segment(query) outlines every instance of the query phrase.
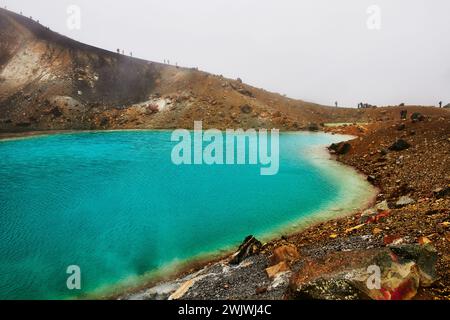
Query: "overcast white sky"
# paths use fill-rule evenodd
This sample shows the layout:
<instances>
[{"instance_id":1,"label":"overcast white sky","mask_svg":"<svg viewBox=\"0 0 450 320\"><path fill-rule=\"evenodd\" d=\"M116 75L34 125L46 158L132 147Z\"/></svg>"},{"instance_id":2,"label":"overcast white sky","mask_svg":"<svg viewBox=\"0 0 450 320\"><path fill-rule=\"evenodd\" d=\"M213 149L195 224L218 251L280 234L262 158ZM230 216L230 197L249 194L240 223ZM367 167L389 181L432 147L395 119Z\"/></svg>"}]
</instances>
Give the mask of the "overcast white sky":
<instances>
[{"instance_id":1,"label":"overcast white sky","mask_svg":"<svg viewBox=\"0 0 450 320\"><path fill-rule=\"evenodd\" d=\"M118 48L133 52L135 56L154 61L168 60L183 66L192 67L233 78L241 77L247 83L296 98L331 105L337 100L340 105L355 106L359 101L380 105L404 103L435 105L441 100L450 104L450 0L204 0L69 0L0 0L1 5L39 20L54 30L83 42L114 51ZM81 8L81 30L70 30L67 26L67 7L73 3ZM366 11L372 5L377 5L381 10L380 21L381 30L372 30L367 27L367 20L373 16Z\"/></svg>"}]
</instances>

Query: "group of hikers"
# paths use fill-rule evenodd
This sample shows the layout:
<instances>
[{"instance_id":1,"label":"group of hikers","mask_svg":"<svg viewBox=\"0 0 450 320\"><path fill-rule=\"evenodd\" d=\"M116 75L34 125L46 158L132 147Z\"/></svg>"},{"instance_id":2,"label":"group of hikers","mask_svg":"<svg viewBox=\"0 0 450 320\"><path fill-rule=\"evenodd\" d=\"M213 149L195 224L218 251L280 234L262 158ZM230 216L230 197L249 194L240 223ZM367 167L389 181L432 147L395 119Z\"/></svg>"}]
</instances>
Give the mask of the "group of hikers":
<instances>
[{"instance_id":1,"label":"group of hikers","mask_svg":"<svg viewBox=\"0 0 450 320\"><path fill-rule=\"evenodd\" d=\"M123 50L117 49L117 53L120 54L125 55L125 51ZM131 52L128 54L132 57L133 57L133 53Z\"/></svg>"},{"instance_id":2,"label":"group of hikers","mask_svg":"<svg viewBox=\"0 0 450 320\"><path fill-rule=\"evenodd\" d=\"M358 109L375 108L377 107L366 103L359 103L358 105ZM443 102L441 101L439 101L439 108L443 108ZM403 107L406 105L403 103L398 106Z\"/></svg>"},{"instance_id":3,"label":"group of hikers","mask_svg":"<svg viewBox=\"0 0 450 320\"><path fill-rule=\"evenodd\" d=\"M364 109L371 108L375 108L376 106L371 105L367 103L362 103L362 102L358 104L358 109Z\"/></svg>"}]
</instances>

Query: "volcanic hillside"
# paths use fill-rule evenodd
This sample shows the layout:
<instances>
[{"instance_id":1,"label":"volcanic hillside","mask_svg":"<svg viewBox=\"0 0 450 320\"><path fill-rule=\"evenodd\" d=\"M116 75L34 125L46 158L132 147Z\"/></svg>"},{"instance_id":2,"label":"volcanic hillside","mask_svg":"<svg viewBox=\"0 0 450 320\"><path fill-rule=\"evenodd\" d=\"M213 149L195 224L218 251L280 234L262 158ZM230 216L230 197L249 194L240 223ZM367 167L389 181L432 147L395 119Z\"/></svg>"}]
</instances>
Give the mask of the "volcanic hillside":
<instances>
[{"instance_id":1,"label":"volcanic hillside","mask_svg":"<svg viewBox=\"0 0 450 320\"><path fill-rule=\"evenodd\" d=\"M183 68L133 58L80 43L56 33L30 19L0 8L0 132L52 130L159 128L192 128L194 120L203 120L204 127L225 128L248 128L253 127L278 128L284 130L296 130L309 128L312 123L339 122L365 122L382 119L387 114L375 109L363 110L327 107L292 99L244 84L240 79L232 80L193 69Z\"/></svg>"}]
</instances>

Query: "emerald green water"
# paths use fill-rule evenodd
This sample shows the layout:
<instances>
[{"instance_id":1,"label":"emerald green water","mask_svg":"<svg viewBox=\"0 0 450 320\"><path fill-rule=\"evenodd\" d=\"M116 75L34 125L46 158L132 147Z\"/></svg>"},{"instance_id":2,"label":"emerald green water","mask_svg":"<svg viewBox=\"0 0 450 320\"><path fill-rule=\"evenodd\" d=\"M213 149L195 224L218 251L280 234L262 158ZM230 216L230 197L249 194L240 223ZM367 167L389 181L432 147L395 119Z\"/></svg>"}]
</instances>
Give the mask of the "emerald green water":
<instances>
[{"instance_id":1,"label":"emerald green water","mask_svg":"<svg viewBox=\"0 0 450 320\"><path fill-rule=\"evenodd\" d=\"M260 176L260 167L247 165L217 166L174 166L171 161L171 151L175 143L170 141L170 133L148 131L65 134L22 140L0 142L0 299L62 299L80 296L160 268L172 262L188 259L203 253L213 252L239 243L249 234L263 236L320 210L339 198L345 190L345 186L309 161L311 147L336 142L340 137L322 134L280 134L280 172L274 176ZM82 291L69 291L66 285L68 265L79 265L82 275Z\"/></svg>"}]
</instances>

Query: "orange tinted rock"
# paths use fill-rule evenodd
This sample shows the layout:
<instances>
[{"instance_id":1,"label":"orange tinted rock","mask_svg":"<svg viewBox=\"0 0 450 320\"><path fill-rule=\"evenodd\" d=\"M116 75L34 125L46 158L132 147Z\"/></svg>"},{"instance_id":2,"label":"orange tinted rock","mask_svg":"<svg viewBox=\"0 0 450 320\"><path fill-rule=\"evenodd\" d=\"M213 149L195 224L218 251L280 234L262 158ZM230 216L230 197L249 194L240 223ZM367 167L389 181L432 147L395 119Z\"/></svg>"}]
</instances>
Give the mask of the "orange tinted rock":
<instances>
[{"instance_id":1,"label":"orange tinted rock","mask_svg":"<svg viewBox=\"0 0 450 320\"><path fill-rule=\"evenodd\" d=\"M349 300L360 299L389 300L408 300L415 297L420 286L426 286L434 282L436 278L435 266L437 259L437 254L433 247L429 246L409 245L402 245L373 249L331 253L323 257L308 259L291 278L287 297L293 299Z\"/></svg>"},{"instance_id":2,"label":"orange tinted rock","mask_svg":"<svg viewBox=\"0 0 450 320\"><path fill-rule=\"evenodd\" d=\"M379 234L383 232L383 230L378 228L374 228L372 232L373 235L375 235Z\"/></svg>"},{"instance_id":3,"label":"orange tinted rock","mask_svg":"<svg viewBox=\"0 0 450 320\"><path fill-rule=\"evenodd\" d=\"M365 224L361 224L356 226L345 230L345 233L350 233L359 229L360 229L365 226Z\"/></svg>"},{"instance_id":4,"label":"orange tinted rock","mask_svg":"<svg viewBox=\"0 0 450 320\"><path fill-rule=\"evenodd\" d=\"M279 273L288 271L291 269L286 261L283 261L279 263L278 264L268 268L265 270L267 274L267 276L271 279L275 278Z\"/></svg>"},{"instance_id":5,"label":"orange tinted rock","mask_svg":"<svg viewBox=\"0 0 450 320\"><path fill-rule=\"evenodd\" d=\"M397 241L402 238L401 236L397 235L386 235L383 240L384 244L387 245L391 244Z\"/></svg>"},{"instance_id":6,"label":"orange tinted rock","mask_svg":"<svg viewBox=\"0 0 450 320\"><path fill-rule=\"evenodd\" d=\"M300 258L300 255L297 248L293 245L283 245L279 247L275 248L271 257L271 261L272 265L276 265L280 263L281 262L286 262L289 264L296 260Z\"/></svg>"},{"instance_id":7,"label":"orange tinted rock","mask_svg":"<svg viewBox=\"0 0 450 320\"><path fill-rule=\"evenodd\" d=\"M428 244L432 242L429 238L425 237L421 237L418 239L418 243L421 245L425 245Z\"/></svg>"}]
</instances>

